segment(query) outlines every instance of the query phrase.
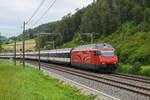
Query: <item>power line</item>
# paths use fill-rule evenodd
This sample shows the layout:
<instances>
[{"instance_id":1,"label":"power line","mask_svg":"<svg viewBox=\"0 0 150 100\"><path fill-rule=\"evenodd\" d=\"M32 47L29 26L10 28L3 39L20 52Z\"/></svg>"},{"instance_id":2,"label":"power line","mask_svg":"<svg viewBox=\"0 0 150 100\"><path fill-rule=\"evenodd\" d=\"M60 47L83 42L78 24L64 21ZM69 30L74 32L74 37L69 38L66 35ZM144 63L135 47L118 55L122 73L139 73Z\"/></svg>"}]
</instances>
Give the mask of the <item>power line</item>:
<instances>
[{"instance_id":1,"label":"power line","mask_svg":"<svg viewBox=\"0 0 150 100\"><path fill-rule=\"evenodd\" d=\"M55 1L53 2L52 3L48 8L42 15L32 26L33 27L34 26L46 15L50 8L52 8L56 1L57 0L53 0Z\"/></svg>"},{"instance_id":2,"label":"power line","mask_svg":"<svg viewBox=\"0 0 150 100\"><path fill-rule=\"evenodd\" d=\"M29 23L39 10L44 3L45 1L46 0L42 0L40 4L39 5L30 18L26 23L27 25Z\"/></svg>"}]
</instances>

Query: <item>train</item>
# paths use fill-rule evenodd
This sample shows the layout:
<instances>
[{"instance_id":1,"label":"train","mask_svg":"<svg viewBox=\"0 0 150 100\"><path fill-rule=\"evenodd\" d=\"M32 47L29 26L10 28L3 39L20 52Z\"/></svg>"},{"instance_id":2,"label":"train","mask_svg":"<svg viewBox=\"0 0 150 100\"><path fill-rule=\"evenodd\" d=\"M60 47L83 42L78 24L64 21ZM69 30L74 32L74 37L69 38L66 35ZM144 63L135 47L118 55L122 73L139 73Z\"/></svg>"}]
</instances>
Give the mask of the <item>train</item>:
<instances>
[{"instance_id":1,"label":"train","mask_svg":"<svg viewBox=\"0 0 150 100\"><path fill-rule=\"evenodd\" d=\"M57 49L49 50L44 50L40 52L40 60L43 61L51 62L61 64L69 65L80 68L84 69L88 69L93 70L105 72L113 72L117 69L118 65L118 58L115 52L115 50L111 45L106 43L101 43L103 44L96 44L82 45L72 48ZM39 58L39 53L37 52L25 52L25 59L34 60L38 60ZM14 57L14 53L0 53L0 58L4 58L4 59L8 58L12 58ZM17 53L16 56L17 60L18 59L22 58L22 53Z\"/></svg>"}]
</instances>

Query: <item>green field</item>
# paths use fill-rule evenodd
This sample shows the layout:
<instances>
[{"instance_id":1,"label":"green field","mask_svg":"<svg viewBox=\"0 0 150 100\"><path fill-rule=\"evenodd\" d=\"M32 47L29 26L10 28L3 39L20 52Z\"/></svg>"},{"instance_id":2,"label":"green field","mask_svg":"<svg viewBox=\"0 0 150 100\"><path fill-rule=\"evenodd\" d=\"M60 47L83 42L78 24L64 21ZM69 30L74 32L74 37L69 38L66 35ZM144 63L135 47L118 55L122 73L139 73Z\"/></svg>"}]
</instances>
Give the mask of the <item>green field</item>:
<instances>
[{"instance_id":1,"label":"green field","mask_svg":"<svg viewBox=\"0 0 150 100\"><path fill-rule=\"evenodd\" d=\"M35 50L35 46L36 44L34 39L30 39L32 40L26 40L25 43L25 50L35 51L33 50ZM11 44L5 44L1 46L6 50L8 50L13 51L14 49L14 43L9 43ZM19 51L22 47L22 41L18 42L16 42L16 50Z\"/></svg>"},{"instance_id":2,"label":"green field","mask_svg":"<svg viewBox=\"0 0 150 100\"><path fill-rule=\"evenodd\" d=\"M80 94L79 90L68 85L62 85L62 83L60 83L58 79L54 79L44 75L43 73L34 68L28 66L27 65L25 69L22 68L22 65L17 64L16 68L12 63L1 61L0 62L0 100L93 100L94 98L94 96L92 95L88 95L88 96L81 94Z\"/></svg>"}]
</instances>

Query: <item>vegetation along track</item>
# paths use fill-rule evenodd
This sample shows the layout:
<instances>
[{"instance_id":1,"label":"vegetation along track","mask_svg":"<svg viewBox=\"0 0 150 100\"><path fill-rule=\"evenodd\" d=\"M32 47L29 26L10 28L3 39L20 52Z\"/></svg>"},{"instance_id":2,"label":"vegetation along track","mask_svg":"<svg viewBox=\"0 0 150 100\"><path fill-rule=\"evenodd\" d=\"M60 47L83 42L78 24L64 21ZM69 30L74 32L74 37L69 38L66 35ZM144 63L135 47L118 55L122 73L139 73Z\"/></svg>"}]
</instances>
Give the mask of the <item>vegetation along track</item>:
<instances>
[{"instance_id":1,"label":"vegetation along track","mask_svg":"<svg viewBox=\"0 0 150 100\"><path fill-rule=\"evenodd\" d=\"M112 78L105 77L98 74L95 74L90 72L86 72L81 70L77 70L70 68L57 65L46 63L41 63L42 67L50 68L55 70L71 74L72 75L78 76L86 79L90 79L89 80L98 82L111 86L126 90L131 92L139 94L145 96L150 97L150 88L148 87L139 86L134 84L124 82L116 80ZM31 61L27 61L27 62L32 64L37 65L37 62L33 61L35 62Z\"/></svg>"}]
</instances>

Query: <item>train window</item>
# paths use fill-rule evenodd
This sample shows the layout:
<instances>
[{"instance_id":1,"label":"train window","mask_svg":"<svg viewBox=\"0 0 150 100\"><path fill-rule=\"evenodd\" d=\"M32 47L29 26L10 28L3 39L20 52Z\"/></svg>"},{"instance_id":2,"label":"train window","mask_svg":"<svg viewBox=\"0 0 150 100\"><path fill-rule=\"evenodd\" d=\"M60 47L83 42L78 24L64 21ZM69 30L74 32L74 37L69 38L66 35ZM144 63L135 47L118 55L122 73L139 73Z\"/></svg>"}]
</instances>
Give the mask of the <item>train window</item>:
<instances>
[{"instance_id":1,"label":"train window","mask_svg":"<svg viewBox=\"0 0 150 100\"><path fill-rule=\"evenodd\" d=\"M101 54L101 52L99 51L95 51L94 54L96 56L100 56Z\"/></svg>"},{"instance_id":2,"label":"train window","mask_svg":"<svg viewBox=\"0 0 150 100\"><path fill-rule=\"evenodd\" d=\"M52 57L54 57L54 53L53 52Z\"/></svg>"},{"instance_id":3,"label":"train window","mask_svg":"<svg viewBox=\"0 0 150 100\"><path fill-rule=\"evenodd\" d=\"M55 57L55 53L51 55L53 56L51 57Z\"/></svg>"},{"instance_id":4,"label":"train window","mask_svg":"<svg viewBox=\"0 0 150 100\"><path fill-rule=\"evenodd\" d=\"M56 53L55 54L54 52L53 57L56 57Z\"/></svg>"},{"instance_id":5,"label":"train window","mask_svg":"<svg viewBox=\"0 0 150 100\"><path fill-rule=\"evenodd\" d=\"M70 58L70 53L67 53L67 58Z\"/></svg>"},{"instance_id":6,"label":"train window","mask_svg":"<svg viewBox=\"0 0 150 100\"><path fill-rule=\"evenodd\" d=\"M67 58L67 53L64 53L62 57L65 58Z\"/></svg>"},{"instance_id":7,"label":"train window","mask_svg":"<svg viewBox=\"0 0 150 100\"><path fill-rule=\"evenodd\" d=\"M115 56L115 54L114 50L104 50L100 51L102 56L107 57L111 57Z\"/></svg>"},{"instance_id":8,"label":"train window","mask_svg":"<svg viewBox=\"0 0 150 100\"><path fill-rule=\"evenodd\" d=\"M58 57L58 54L56 52L54 57Z\"/></svg>"},{"instance_id":9,"label":"train window","mask_svg":"<svg viewBox=\"0 0 150 100\"><path fill-rule=\"evenodd\" d=\"M70 53L52 53L48 55L51 57L57 57L60 58L58 57L63 58L70 58Z\"/></svg>"},{"instance_id":10,"label":"train window","mask_svg":"<svg viewBox=\"0 0 150 100\"><path fill-rule=\"evenodd\" d=\"M48 55L46 52L45 54L41 54L41 57L47 57Z\"/></svg>"},{"instance_id":11,"label":"train window","mask_svg":"<svg viewBox=\"0 0 150 100\"><path fill-rule=\"evenodd\" d=\"M53 57L53 54L51 53L48 55L51 57Z\"/></svg>"}]
</instances>

